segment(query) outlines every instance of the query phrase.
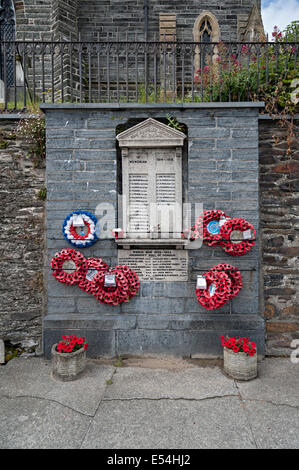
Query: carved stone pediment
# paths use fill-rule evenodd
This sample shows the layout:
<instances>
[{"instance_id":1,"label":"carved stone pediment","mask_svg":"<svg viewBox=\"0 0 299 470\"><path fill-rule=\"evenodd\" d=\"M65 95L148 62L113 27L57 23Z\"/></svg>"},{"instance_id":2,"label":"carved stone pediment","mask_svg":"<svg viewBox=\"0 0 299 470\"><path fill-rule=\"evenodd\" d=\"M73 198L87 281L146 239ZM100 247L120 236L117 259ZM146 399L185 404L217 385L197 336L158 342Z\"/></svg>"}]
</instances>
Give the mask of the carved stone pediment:
<instances>
[{"instance_id":1,"label":"carved stone pediment","mask_svg":"<svg viewBox=\"0 0 299 470\"><path fill-rule=\"evenodd\" d=\"M121 148L147 148L176 147L182 147L186 136L185 134L162 123L156 120L149 118L143 122L121 133L117 137L117 139Z\"/></svg>"}]
</instances>

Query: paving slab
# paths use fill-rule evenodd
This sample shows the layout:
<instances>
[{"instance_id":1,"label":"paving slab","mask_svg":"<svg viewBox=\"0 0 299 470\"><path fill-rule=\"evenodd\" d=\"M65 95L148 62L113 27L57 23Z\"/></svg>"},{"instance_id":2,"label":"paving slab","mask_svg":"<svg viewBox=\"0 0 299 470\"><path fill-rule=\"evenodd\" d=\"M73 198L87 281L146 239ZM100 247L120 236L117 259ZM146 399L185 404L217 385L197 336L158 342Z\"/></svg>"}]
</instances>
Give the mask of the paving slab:
<instances>
[{"instance_id":1,"label":"paving slab","mask_svg":"<svg viewBox=\"0 0 299 470\"><path fill-rule=\"evenodd\" d=\"M44 360L43 358L18 358L8 362L6 366L0 366L0 396L6 396L13 397L22 396L42 398L55 401L87 415L93 416L103 396L107 386L106 381L110 379L114 371L114 367L108 365L98 364L91 360L88 360L86 369L84 373L79 379L69 382L62 382L53 378L51 372L51 361Z\"/></svg>"},{"instance_id":2,"label":"paving slab","mask_svg":"<svg viewBox=\"0 0 299 470\"><path fill-rule=\"evenodd\" d=\"M113 383L106 389L105 398L116 399L149 398L180 398L201 399L209 397L218 397L238 395L238 391L233 380L226 378L218 367L210 368L193 367L177 371L173 370L153 369L147 369L135 367L119 367L113 377Z\"/></svg>"},{"instance_id":3,"label":"paving slab","mask_svg":"<svg viewBox=\"0 0 299 470\"><path fill-rule=\"evenodd\" d=\"M238 397L198 400L152 400L144 399L102 401L95 417L87 433L81 448L88 449L209 449L227 448L231 449L254 448L255 446L243 407Z\"/></svg>"},{"instance_id":4,"label":"paving slab","mask_svg":"<svg viewBox=\"0 0 299 470\"><path fill-rule=\"evenodd\" d=\"M247 382L238 382L237 385L243 399L254 399L268 401L278 404L285 404L299 407L299 364L293 364L289 358L269 358L258 364L258 376L255 380Z\"/></svg>"},{"instance_id":5,"label":"paving slab","mask_svg":"<svg viewBox=\"0 0 299 470\"><path fill-rule=\"evenodd\" d=\"M299 448L299 413L298 394L299 365L291 363L290 359L267 359L260 363L258 379L248 382L235 381L224 376L220 367L201 367L195 362L174 360L139 359L134 362L124 361L124 367L116 367L110 364L116 361L89 360L85 374L78 380L71 382L60 382L51 377L51 362L43 358L14 358L6 365L0 365L0 448L50 448L148 449L261 448ZM112 384L106 384L111 378Z\"/></svg>"},{"instance_id":6,"label":"paving slab","mask_svg":"<svg viewBox=\"0 0 299 470\"><path fill-rule=\"evenodd\" d=\"M79 448L90 424L91 418L78 413L57 403L49 402L48 400L24 397L8 398L0 396L0 449L60 449Z\"/></svg>"},{"instance_id":7,"label":"paving slab","mask_svg":"<svg viewBox=\"0 0 299 470\"><path fill-rule=\"evenodd\" d=\"M289 406L272 404L264 401L257 402L255 401L246 401L246 410L250 424L251 429L258 449L299 449L299 408Z\"/></svg>"}]
</instances>

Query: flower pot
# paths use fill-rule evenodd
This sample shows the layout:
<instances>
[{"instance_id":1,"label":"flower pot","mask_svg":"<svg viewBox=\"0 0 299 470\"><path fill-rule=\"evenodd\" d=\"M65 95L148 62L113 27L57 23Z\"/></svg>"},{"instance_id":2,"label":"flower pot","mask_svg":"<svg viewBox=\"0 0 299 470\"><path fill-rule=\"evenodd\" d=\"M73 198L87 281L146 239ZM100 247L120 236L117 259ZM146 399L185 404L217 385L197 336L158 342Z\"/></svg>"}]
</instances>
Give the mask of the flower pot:
<instances>
[{"instance_id":1,"label":"flower pot","mask_svg":"<svg viewBox=\"0 0 299 470\"><path fill-rule=\"evenodd\" d=\"M82 374L85 368L86 364L86 351L83 347L75 352L69 353L60 353L56 350L57 344L54 344L51 351L52 357L52 373L54 377L60 380L65 381L71 381L79 378Z\"/></svg>"},{"instance_id":2,"label":"flower pot","mask_svg":"<svg viewBox=\"0 0 299 470\"><path fill-rule=\"evenodd\" d=\"M250 356L246 353L242 352L235 353L230 349L224 347L224 372L230 377L238 380L242 380L246 381L251 380L257 377L257 354Z\"/></svg>"}]
</instances>

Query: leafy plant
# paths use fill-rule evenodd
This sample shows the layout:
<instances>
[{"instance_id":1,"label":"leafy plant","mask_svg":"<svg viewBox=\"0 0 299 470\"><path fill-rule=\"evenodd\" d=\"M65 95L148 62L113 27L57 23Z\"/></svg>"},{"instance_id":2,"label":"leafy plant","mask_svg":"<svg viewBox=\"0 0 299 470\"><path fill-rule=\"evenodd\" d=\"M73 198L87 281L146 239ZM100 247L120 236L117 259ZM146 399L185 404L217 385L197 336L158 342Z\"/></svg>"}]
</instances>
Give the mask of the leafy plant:
<instances>
[{"instance_id":1,"label":"leafy plant","mask_svg":"<svg viewBox=\"0 0 299 470\"><path fill-rule=\"evenodd\" d=\"M43 200L47 199L46 198L47 193L47 189L45 188L43 188L39 190L37 194L38 199Z\"/></svg>"},{"instance_id":2,"label":"leafy plant","mask_svg":"<svg viewBox=\"0 0 299 470\"><path fill-rule=\"evenodd\" d=\"M116 367L123 367L123 360L121 356L122 355L118 355L118 359L113 365Z\"/></svg>"},{"instance_id":3,"label":"leafy plant","mask_svg":"<svg viewBox=\"0 0 299 470\"><path fill-rule=\"evenodd\" d=\"M177 117L173 117L169 114L166 114L166 117L168 122L168 126L172 127L172 128L177 130L179 131L183 131L183 125L179 124L176 118Z\"/></svg>"},{"instance_id":4,"label":"leafy plant","mask_svg":"<svg viewBox=\"0 0 299 470\"><path fill-rule=\"evenodd\" d=\"M29 150L29 154L33 162L36 167L42 166L45 159L46 153L46 138L45 119L40 115L19 120L20 121L17 129L17 133L22 136L23 136L32 144Z\"/></svg>"}]
</instances>

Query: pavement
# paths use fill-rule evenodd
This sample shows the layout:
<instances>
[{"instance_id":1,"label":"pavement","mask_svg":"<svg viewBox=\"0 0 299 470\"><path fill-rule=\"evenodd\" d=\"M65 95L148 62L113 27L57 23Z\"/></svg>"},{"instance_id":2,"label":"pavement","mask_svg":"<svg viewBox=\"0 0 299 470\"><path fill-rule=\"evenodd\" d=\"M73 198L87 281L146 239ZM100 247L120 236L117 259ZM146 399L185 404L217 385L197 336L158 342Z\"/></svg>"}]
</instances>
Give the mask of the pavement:
<instances>
[{"instance_id":1,"label":"pavement","mask_svg":"<svg viewBox=\"0 0 299 470\"><path fill-rule=\"evenodd\" d=\"M222 361L188 360L158 357L154 358L132 358L121 361L89 359L85 373L80 379L72 382L59 382L51 376L51 361L36 357L25 358L19 357L0 367L0 449L245 449L299 449L299 364L293 364L289 358L268 358L259 363L259 373L257 378L249 382L239 382L226 377L222 371Z\"/></svg>"}]
</instances>

